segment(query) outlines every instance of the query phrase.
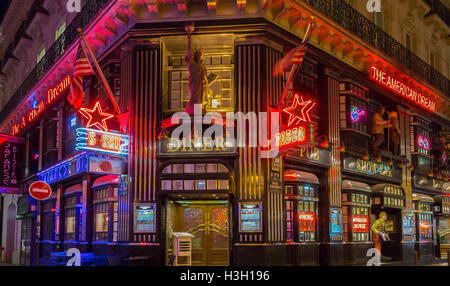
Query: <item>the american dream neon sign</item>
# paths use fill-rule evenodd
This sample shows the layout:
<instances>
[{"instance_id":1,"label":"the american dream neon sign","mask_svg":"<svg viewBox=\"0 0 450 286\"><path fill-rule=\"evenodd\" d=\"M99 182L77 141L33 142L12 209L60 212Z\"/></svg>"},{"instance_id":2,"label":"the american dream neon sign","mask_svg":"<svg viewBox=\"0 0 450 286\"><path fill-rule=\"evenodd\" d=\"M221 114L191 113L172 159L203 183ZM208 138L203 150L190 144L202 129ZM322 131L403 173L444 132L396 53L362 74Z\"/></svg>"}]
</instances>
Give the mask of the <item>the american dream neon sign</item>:
<instances>
[{"instance_id":1,"label":"the american dream neon sign","mask_svg":"<svg viewBox=\"0 0 450 286\"><path fill-rule=\"evenodd\" d=\"M75 148L77 150L89 150L103 153L113 155L119 155L124 156L128 155L129 136L121 134L109 132L102 131L94 129L84 128L77 128L76 132L77 134Z\"/></svg>"},{"instance_id":2,"label":"the american dream neon sign","mask_svg":"<svg viewBox=\"0 0 450 286\"><path fill-rule=\"evenodd\" d=\"M430 111L435 112L436 110L436 103L432 100L425 96L414 88L409 85L404 83L397 79L392 75L387 74L386 72L372 65L370 69L370 78L380 84L386 87L409 100Z\"/></svg>"}]
</instances>

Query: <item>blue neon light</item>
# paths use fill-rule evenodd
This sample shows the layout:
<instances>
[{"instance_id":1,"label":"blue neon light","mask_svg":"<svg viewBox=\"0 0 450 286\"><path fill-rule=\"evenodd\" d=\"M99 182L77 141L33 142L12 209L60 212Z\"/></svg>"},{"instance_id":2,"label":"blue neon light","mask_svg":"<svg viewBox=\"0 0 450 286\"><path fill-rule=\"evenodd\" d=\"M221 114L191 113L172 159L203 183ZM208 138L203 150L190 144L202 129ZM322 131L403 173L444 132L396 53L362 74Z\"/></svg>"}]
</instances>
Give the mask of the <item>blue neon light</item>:
<instances>
[{"instance_id":1,"label":"blue neon light","mask_svg":"<svg viewBox=\"0 0 450 286\"><path fill-rule=\"evenodd\" d=\"M69 119L69 128L71 129L77 126L77 119L76 114L74 114L70 116Z\"/></svg>"},{"instance_id":2,"label":"blue neon light","mask_svg":"<svg viewBox=\"0 0 450 286\"><path fill-rule=\"evenodd\" d=\"M77 128L76 131L77 136L76 139L75 150L86 150L98 152L111 155L127 156L128 154L129 140L129 136L117 133L108 132L102 131L95 129L81 128ZM120 137L120 142L119 151L112 150L96 147L88 146L88 132L95 132L95 134L102 134Z\"/></svg>"}]
</instances>

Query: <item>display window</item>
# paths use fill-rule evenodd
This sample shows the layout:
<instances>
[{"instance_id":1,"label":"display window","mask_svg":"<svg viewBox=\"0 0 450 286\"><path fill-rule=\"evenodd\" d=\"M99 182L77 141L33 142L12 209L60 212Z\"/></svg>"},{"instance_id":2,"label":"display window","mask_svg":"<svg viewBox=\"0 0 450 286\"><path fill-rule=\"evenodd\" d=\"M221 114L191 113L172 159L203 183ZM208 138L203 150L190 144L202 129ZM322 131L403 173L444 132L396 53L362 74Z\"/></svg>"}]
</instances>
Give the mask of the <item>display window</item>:
<instances>
[{"instance_id":1,"label":"display window","mask_svg":"<svg viewBox=\"0 0 450 286\"><path fill-rule=\"evenodd\" d=\"M91 188L94 193L94 199L93 203L94 207L94 241L117 241L118 202L117 203L118 193L117 176L104 176L95 180L92 188Z\"/></svg>"},{"instance_id":2,"label":"display window","mask_svg":"<svg viewBox=\"0 0 450 286\"><path fill-rule=\"evenodd\" d=\"M317 233L318 201L318 180L316 176L312 174L294 170L286 170L284 175L285 179L285 195L286 217L286 237L287 241L296 242L314 242L318 240ZM299 178L309 182L296 181L296 178Z\"/></svg>"},{"instance_id":3,"label":"display window","mask_svg":"<svg viewBox=\"0 0 450 286\"><path fill-rule=\"evenodd\" d=\"M81 234L81 226L82 206L82 202L81 185L79 185L68 188L69 193L66 191L64 198L64 206L65 228L65 232L64 237L66 241L79 241ZM75 187L77 191L71 192Z\"/></svg>"},{"instance_id":4,"label":"display window","mask_svg":"<svg viewBox=\"0 0 450 286\"><path fill-rule=\"evenodd\" d=\"M371 202L370 198L371 188L367 184L359 182L344 180L342 184L343 218L343 230L344 240L350 242L363 242L371 240L370 233L370 214Z\"/></svg>"},{"instance_id":5,"label":"display window","mask_svg":"<svg viewBox=\"0 0 450 286\"><path fill-rule=\"evenodd\" d=\"M433 209L434 199L429 196L421 194L413 193L413 203L415 215L416 225L416 240L421 241L433 241L434 237L433 236Z\"/></svg>"}]
</instances>

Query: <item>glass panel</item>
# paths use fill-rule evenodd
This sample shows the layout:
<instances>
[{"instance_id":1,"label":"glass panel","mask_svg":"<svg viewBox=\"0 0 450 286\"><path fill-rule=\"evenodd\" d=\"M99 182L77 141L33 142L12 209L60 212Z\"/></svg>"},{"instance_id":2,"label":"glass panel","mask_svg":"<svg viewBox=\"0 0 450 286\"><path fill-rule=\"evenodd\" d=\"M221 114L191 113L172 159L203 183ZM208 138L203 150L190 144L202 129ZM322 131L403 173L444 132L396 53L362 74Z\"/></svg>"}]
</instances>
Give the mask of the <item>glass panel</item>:
<instances>
[{"instance_id":1,"label":"glass panel","mask_svg":"<svg viewBox=\"0 0 450 286\"><path fill-rule=\"evenodd\" d=\"M183 180L173 180L173 190L183 190Z\"/></svg>"},{"instance_id":2,"label":"glass panel","mask_svg":"<svg viewBox=\"0 0 450 286\"><path fill-rule=\"evenodd\" d=\"M303 185L298 185L298 195L302 196L304 194L303 191Z\"/></svg>"},{"instance_id":3,"label":"glass panel","mask_svg":"<svg viewBox=\"0 0 450 286\"><path fill-rule=\"evenodd\" d=\"M196 190L205 190L206 188L205 180L196 180Z\"/></svg>"},{"instance_id":4,"label":"glass panel","mask_svg":"<svg viewBox=\"0 0 450 286\"><path fill-rule=\"evenodd\" d=\"M210 173L216 173L217 171L217 164L207 164L207 172Z\"/></svg>"},{"instance_id":5,"label":"glass panel","mask_svg":"<svg viewBox=\"0 0 450 286\"><path fill-rule=\"evenodd\" d=\"M223 165L222 164L218 164L218 173L228 173L228 169Z\"/></svg>"},{"instance_id":6,"label":"glass panel","mask_svg":"<svg viewBox=\"0 0 450 286\"><path fill-rule=\"evenodd\" d=\"M172 165L169 165L165 167L162 173L165 174L173 173L172 172Z\"/></svg>"},{"instance_id":7,"label":"glass panel","mask_svg":"<svg viewBox=\"0 0 450 286\"><path fill-rule=\"evenodd\" d=\"M184 189L187 190L195 190L194 185L194 180L184 180Z\"/></svg>"},{"instance_id":8,"label":"glass panel","mask_svg":"<svg viewBox=\"0 0 450 286\"><path fill-rule=\"evenodd\" d=\"M228 219L228 210L225 206L221 208L215 208L211 210L211 220L212 226L211 224L212 236L212 248L228 248L228 233L227 229Z\"/></svg>"},{"instance_id":9,"label":"glass panel","mask_svg":"<svg viewBox=\"0 0 450 286\"><path fill-rule=\"evenodd\" d=\"M203 224L203 209L199 208L184 208L184 216L183 231L190 233L194 235L192 242L192 248L194 249L203 248L203 233L201 225Z\"/></svg>"},{"instance_id":10,"label":"glass panel","mask_svg":"<svg viewBox=\"0 0 450 286\"><path fill-rule=\"evenodd\" d=\"M195 173L206 173L206 164L195 164Z\"/></svg>"},{"instance_id":11,"label":"glass panel","mask_svg":"<svg viewBox=\"0 0 450 286\"><path fill-rule=\"evenodd\" d=\"M173 173L183 173L183 164L174 164L173 167Z\"/></svg>"},{"instance_id":12,"label":"glass panel","mask_svg":"<svg viewBox=\"0 0 450 286\"><path fill-rule=\"evenodd\" d=\"M194 173L194 164L184 164L184 173Z\"/></svg>"},{"instance_id":13,"label":"glass panel","mask_svg":"<svg viewBox=\"0 0 450 286\"><path fill-rule=\"evenodd\" d=\"M217 180L207 180L207 189L209 190L213 190L217 189Z\"/></svg>"},{"instance_id":14,"label":"glass panel","mask_svg":"<svg viewBox=\"0 0 450 286\"><path fill-rule=\"evenodd\" d=\"M219 180L219 189L224 190L228 190L229 188L229 180Z\"/></svg>"}]
</instances>

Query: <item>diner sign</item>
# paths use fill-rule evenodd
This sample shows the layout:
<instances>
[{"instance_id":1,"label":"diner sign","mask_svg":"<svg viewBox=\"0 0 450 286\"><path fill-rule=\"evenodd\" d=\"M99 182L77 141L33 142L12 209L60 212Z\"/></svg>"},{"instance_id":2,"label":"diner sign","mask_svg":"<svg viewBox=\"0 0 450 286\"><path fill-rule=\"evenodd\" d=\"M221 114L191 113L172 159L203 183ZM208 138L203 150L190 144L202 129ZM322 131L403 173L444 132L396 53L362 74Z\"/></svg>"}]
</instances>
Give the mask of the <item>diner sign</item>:
<instances>
[{"instance_id":1,"label":"diner sign","mask_svg":"<svg viewBox=\"0 0 450 286\"><path fill-rule=\"evenodd\" d=\"M435 112L436 110L436 102L424 95L414 87L407 83L402 82L390 74L385 71L380 69L373 65L372 65L370 69L370 78L378 83L402 96L413 102L418 105L430 111Z\"/></svg>"}]
</instances>

